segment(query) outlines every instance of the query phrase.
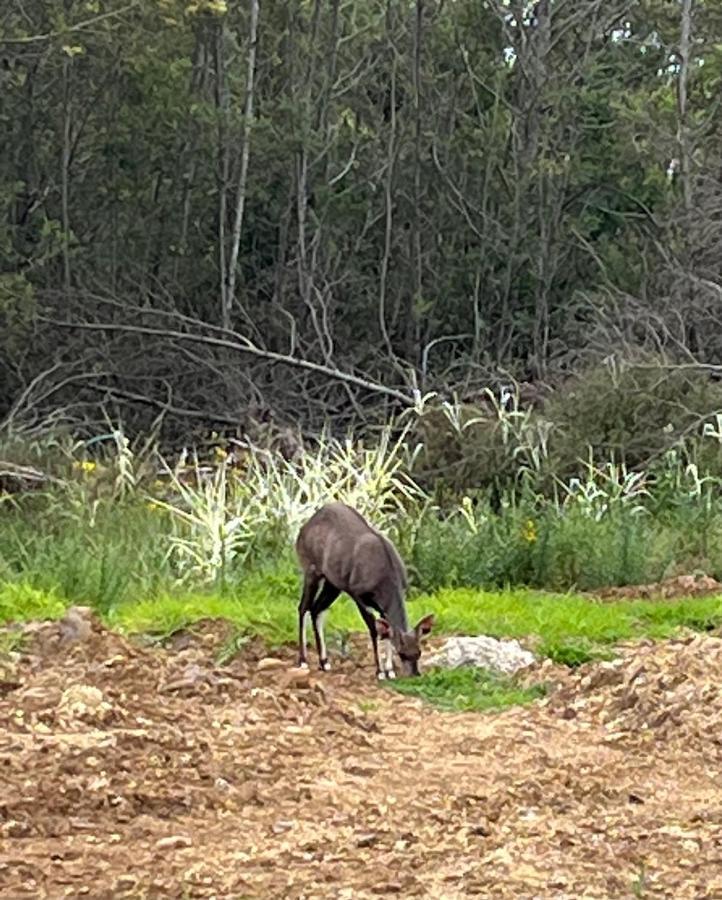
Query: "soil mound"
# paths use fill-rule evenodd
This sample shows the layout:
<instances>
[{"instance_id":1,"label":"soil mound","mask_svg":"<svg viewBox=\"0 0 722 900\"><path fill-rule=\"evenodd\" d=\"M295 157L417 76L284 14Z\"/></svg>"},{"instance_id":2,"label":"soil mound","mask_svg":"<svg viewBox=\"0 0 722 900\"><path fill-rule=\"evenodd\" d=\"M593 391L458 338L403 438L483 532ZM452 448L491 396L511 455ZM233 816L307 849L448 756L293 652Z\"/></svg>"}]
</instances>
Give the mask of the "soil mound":
<instances>
[{"instance_id":1,"label":"soil mound","mask_svg":"<svg viewBox=\"0 0 722 900\"><path fill-rule=\"evenodd\" d=\"M589 665L572 674L541 665L537 677L554 679L556 688L545 701L493 715L446 714L376 684L363 635L331 673L295 672L292 649L273 656L252 642L225 665L216 664L229 633L211 622L170 650L129 641L106 631L84 610L57 624L28 627L24 651L4 661L0 697L0 895L10 897L366 898L391 895L452 899L473 896L508 898L722 897L721 641L711 637L628 648L620 661Z\"/></svg>"}]
</instances>

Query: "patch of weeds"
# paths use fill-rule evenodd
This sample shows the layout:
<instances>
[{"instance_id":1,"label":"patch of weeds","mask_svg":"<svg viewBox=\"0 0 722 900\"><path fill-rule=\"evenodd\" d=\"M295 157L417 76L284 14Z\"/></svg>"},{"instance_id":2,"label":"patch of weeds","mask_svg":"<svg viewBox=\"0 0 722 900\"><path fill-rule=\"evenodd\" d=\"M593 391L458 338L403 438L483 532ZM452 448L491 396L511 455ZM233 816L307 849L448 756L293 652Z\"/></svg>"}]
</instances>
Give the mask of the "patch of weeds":
<instances>
[{"instance_id":1,"label":"patch of weeds","mask_svg":"<svg viewBox=\"0 0 722 900\"><path fill-rule=\"evenodd\" d=\"M638 898L641 898L645 896L647 884L646 869L644 863L642 863L637 876L633 882L631 887L633 895Z\"/></svg>"},{"instance_id":2,"label":"patch of weeds","mask_svg":"<svg viewBox=\"0 0 722 900\"><path fill-rule=\"evenodd\" d=\"M216 653L215 661L216 665L224 666L230 663L238 654L244 646L248 643L250 639L249 635L239 630L235 630L232 634L227 637Z\"/></svg>"},{"instance_id":3,"label":"patch of weeds","mask_svg":"<svg viewBox=\"0 0 722 900\"><path fill-rule=\"evenodd\" d=\"M577 641L571 640L560 643L552 642L543 643L539 649L541 655L547 657L558 664L574 668L591 661L607 661L615 658L615 654L610 648L597 645L583 639Z\"/></svg>"},{"instance_id":4,"label":"patch of weeds","mask_svg":"<svg viewBox=\"0 0 722 900\"><path fill-rule=\"evenodd\" d=\"M689 628L698 631L710 631L722 625L722 597L715 596L666 600L626 600L602 602L575 594L548 594L525 590L490 592L466 589L454 589L421 596L413 601L420 609L435 613L438 632L522 639L534 635L540 637L542 653L561 663L578 665L591 659L602 659L603 647L638 637L668 638L680 628Z\"/></svg>"},{"instance_id":5,"label":"patch of weeds","mask_svg":"<svg viewBox=\"0 0 722 900\"><path fill-rule=\"evenodd\" d=\"M453 711L479 711L498 710L509 706L529 703L543 696L547 690L542 684L529 687L520 686L513 678L495 674L483 669L468 667L448 670L435 669L416 678L402 679L386 683L388 687L405 695L418 697L442 709Z\"/></svg>"},{"instance_id":6,"label":"patch of weeds","mask_svg":"<svg viewBox=\"0 0 722 900\"><path fill-rule=\"evenodd\" d=\"M711 631L722 625L722 599L718 595L708 597L684 598L672 601L658 601L654 602L634 601L628 604L630 613L637 618L644 633L654 637L668 637L678 628L689 628L696 631Z\"/></svg>"},{"instance_id":7,"label":"patch of weeds","mask_svg":"<svg viewBox=\"0 0 722 900\"><path fill-rule=\"evenodd\" d=\"M0 658L7 656L11 653L16 652L21 652L26 644L27 635L21 629L15 630L7 630L0 632Z\"/></svg>"},{"instance_id":8,"label":"patch of weeds","mask_svg":"<svg viewBox=\"0 0 722 900\"><path fill-rule=\"evenodd\" d=\"M37 589L23 582L17 583L11 582L0 586L0 622L56 619L63 616L66 604L53 593Z\"/></svg>"},{"instance_id":9,"label":"patch of weeds","mask_svg":"<svg viewBox=\"0 0 722 900\"><path fill-rule=\"evenodd\" d=\"M357 704L359 709L366 714L376 711L378 708L378 703L373 700L359 700Z\"/></svg>"},{"instance_id":10,"label":"patch of weeds","mask_svg":"<svg viewBox=\"0 0 722 900\"><path fill-rule=\"evenodd\" d=\"M328 645L340 656L344 659L348 659L351 654L350 640L352 632L350 629L342 628L336 628L329 634L328 641Z\"/></svg>"}]
</instances>

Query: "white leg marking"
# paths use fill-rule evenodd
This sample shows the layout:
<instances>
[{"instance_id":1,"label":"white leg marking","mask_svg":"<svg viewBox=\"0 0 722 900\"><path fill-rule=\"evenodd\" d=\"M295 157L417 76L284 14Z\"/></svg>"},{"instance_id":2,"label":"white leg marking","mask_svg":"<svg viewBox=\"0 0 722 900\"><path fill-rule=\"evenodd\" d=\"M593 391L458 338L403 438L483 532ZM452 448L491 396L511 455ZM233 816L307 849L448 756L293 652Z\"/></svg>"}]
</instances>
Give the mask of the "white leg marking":
<instances>
[{"instance_id":1,"label":"white leg marking","mask_svg":"<svg viewBox=\"0 0 722 900\"><path fill-rule=\"evenodd\" d=\"M329 662L327 660L327 651L325 641L324 628L324 624L327 613L327 610L323 610L316 618L316 626L318 630L320 649L320 661L325 661L321 663L323 671L329 671L331 667Z\"/></svg>"},{"instance_id":2,"label":"white leg marking","mask_svg":"<svg viewBox=\"0 0 722 900\"><path fill-rule=\"evenodd\" d=\"M384 668L387 678L395 678L395 673L393 667L393 650L391 641L387 639L384 642L384 646L383 650L384 654Z\"/></svg>"}]
</instances>

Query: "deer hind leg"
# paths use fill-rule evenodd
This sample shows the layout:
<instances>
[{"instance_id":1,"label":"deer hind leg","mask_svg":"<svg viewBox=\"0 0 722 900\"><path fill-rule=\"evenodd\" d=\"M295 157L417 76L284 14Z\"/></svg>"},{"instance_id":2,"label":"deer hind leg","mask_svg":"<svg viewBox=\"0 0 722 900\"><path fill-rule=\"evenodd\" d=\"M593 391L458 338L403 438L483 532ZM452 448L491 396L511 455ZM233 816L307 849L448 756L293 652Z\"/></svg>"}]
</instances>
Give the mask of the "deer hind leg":
<instances>
[{"instance_id":1,"label":"deer hind leg","mask_svg":"<svg viewBox=\"0 0 722 900\"><path fill-rule=\"evenodd\" d=\"M324 622L327 611L340 594L340 590L326 580L320 593L313 603L311 610L311 617L319 660L319 668L324 671L330 671L330 664L328 660L324 631Z\"/></svg>"},{"instance_id":2,"label":"deer hind leg","mask_svg":"<svg viewBox=\"0 0 722 900\"><path fill-rule=\"evenodd\" d=\"M361 602L356 601L360 613L366 625L369 632L372 644L376 675L380 681L386 677L381 668L378 650L378 638L374 616Z\"/></svg>"},{"instance_id":3,"label":"deer hind leg","mask_svg":"<svg viewBox=\"0 0 722 900\"><path fill-rule=\"evenodd\" d=\"M314 572L304 573L304 579L302 595L299 604L299 645L298 668L308 668L307 657L306 626L321 579Z\"/></svg>"}]
</instances>

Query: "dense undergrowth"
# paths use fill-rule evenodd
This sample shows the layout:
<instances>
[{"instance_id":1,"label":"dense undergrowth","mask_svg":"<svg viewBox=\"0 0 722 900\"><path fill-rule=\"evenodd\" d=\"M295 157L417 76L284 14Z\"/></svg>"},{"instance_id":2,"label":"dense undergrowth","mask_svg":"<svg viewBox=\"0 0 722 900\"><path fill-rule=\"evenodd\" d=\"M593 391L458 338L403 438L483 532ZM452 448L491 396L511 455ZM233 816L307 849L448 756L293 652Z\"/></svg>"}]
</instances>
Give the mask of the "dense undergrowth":
<instances>
[{"instance_id":1,"label":"dense undergrowth","mask_svg":"<svg viewBox=\"0 0 722 900\"><path fill-rule=\"evenodd\" d=\"M722 421L714 416L642 469L588 455L568 477L551 475L550 430L509 396L495 399L485 421L492 428L509 477L492 485L481 470L477 485L457 490L441 475L429 490L429 447L416 444L425 412L388 428L373 443L324 437L291 462L267 450L251 449L232 459L220 445L202 462L188 454L170 465L151 443L133 447L118 429L83 443L27 442L6 437L0 447L6 473L21 464L43 474L34 490L16 490L21 478L0 483L0 620L59 615L68 604L90 605L118 628L164 635L201 618L222 616L276 644L294 639L299 582L292 542L300 523L326 499L343 499L360 509L395 539L410 569L412 616L434 611L442 631L525 637L533 634L545 654L572 665L599 653L604 646L634 636L669 634L675 627L714 628L722 619L720 600L596 603L577 594L606 586L652 582L683 572L722 576ZM460 442L468 435L472 451L481 426L459 406L443 404L433 413ZM351 604L343 600L334 607L331 622L339 647L360 622Z\"/></svg>"}]
</instances>

